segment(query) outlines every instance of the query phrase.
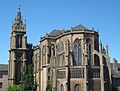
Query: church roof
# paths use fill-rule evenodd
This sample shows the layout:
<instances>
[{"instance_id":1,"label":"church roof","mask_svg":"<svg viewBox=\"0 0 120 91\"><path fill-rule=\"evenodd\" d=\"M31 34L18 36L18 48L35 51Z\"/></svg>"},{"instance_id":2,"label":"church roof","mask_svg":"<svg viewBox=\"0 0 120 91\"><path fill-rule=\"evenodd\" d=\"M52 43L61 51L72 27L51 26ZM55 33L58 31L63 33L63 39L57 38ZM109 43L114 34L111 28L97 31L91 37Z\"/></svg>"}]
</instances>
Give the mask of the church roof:
<instances>
[{"instance_id":1,"label":"church roof","mask_svg":"<svg viewBox=\"0 0 120 91\"><path fill-rule=\"evenodd\" d=\"M0 64L0 71L8 71L8 65L6 64Z\"/></svg>"},{"instance_id":2,"label":"church roof","mask_svg":"<svg viewBox=\"0 0 120 91\"><path fill-rule=\"evenodd\" d=\"M82 30L84 27L85 30L89 30L89 29L81 24L78 25L72 28L74 30Z\"/></svg>"},{"instance_id":3,"label":"church roof","mask_svg":"<svg viewBox=\"0 0 120 91\"><path fill-rule=\"evenodd\" d=\"M54 37L58 36L64 32L63 30L54 30L48 35L50 36L54 36Z\"/></svg>"}]
</instances>

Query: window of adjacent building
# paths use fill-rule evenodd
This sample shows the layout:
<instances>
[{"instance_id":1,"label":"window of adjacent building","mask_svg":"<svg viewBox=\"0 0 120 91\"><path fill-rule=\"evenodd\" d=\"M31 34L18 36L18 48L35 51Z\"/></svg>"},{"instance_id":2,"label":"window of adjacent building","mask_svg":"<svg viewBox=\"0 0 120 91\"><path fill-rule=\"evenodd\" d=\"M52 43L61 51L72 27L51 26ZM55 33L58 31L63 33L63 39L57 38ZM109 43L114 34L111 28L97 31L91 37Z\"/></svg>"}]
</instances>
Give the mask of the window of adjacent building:
<instances>
[{"instance_id":1,"label":"window of adjacent building","mask_svg":"<svg viewBox=\"0 0 120 91\"><path fill-rule=\"evenodd\" d=\"M0 82L0 88L2 88L2 82Z\"/></svg>"},{"instance_id":2,"label":"window of adjacent building","mask_svg":"<svg viewBox=\"0 0 120 91\"><path fill-rule=\"evenodd\" d=\"M74 66L78 66L82 65L82 51L81 44L81 40L77 38L74 42L74 60L73 64Z\"/></svg>"},{"instance_id":3,"label":"window of adjacent building","mask_svg":"<svg viewBox=\"0 0 120 91\"><path fill-rule=\"evenodd\" d=\"M43 46L42 51L42 65L45 65L45 54L46 48L47 47Z\"/></svg>"},{"instance_id":4,"label":"window of adjacent building","mask_svg":"<svg viewBox=\"0 0 120 91\"><path fill-rule=\"evenodd\" d=\"M61 84L60 91L64 91L64 87L63 84Z\"/></svg>"},{"instance_id":5,"label":"window of adjacent building","mask_svg":"<svg viewBox=\"0 0 120 91\"><path fill-rule=\"evenodd\" d=\"M80 85L77 84L74 89L74 91L80 91Z\"/></svg>"}]
</instances>

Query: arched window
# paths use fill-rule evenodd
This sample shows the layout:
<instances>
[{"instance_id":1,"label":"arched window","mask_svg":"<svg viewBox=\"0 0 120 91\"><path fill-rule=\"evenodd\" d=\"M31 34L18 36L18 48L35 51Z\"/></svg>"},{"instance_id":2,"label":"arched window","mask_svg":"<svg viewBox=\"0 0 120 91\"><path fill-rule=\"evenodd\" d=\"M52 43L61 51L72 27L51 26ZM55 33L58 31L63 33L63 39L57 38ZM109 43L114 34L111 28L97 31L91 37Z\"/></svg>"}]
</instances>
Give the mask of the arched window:
<instances>
[{"instance_id":1,"label":"arched window","mask_svg":"<svg viewBox=\"0 0 120 91\"><path fill-rule=\"evenodd\" d=\"M99 66L100 64L100 60L98 55L94 54L94 64L95 66Z\"/></svg>"},{"instance_id":2,"label":"arched window","mask_svg":"<svg viewBox=\"0 0 120 91\"><path fill-rule=\"evenodd\" d=\"M17 34L16 39L16 48L22 48L22 34Z\"/></svg>"},{"instance_id":3,"label":"arched window","mask_svg":"<svg viewBox=\"0 0 120 91\"><path fill-rule=\"evenodd\" d=\"M71 41L67 40L66 45L66 53L68 56L68 63L71 67L72 63L72 56L70 52L70 48L71 50L70 46L70 42Z\"/></svg>"},{"instance_id":4,"label":"arched window","mask_svg":"<svg viewBox=\"0 0 120 91\"><path fill-rule=\"evenodd\" d=\"M78 85L75 85L74 91L80 91L80 85L76 84Z\"/></svg>"},{"instance_id":5,"label":"arched window","mask_svg":"<svg viewBox=\"0 0 120 91\"><path fill-rule=\"evenodd\" d=\"M81 44L81 40L77 38L74 42L74 60L73 64L74 66L78 66L82 65L82 51Z\"/></svg>"},{"instance_id":6,"label":"arched window","mask_svg":"<svg viewBox=\"0 0 120 91\"><path fill-rule=\"evenodd\" d=\"M61 84L60 89L60 91L64 91L64 87L63 84Z\"/></svg>"},{"instance_id":7,"label":"arched window","mask_svg":"<svg viewBox=\"0 0 120 91\"><path fill-rule=\"evenodd\" d=\"M106 59L103 55L103 64L106 65Z\"/></svg>"},{"instance_id":8,"label":"arched window","mask_svg":"<svg viewBox=\"0 0 120 91\"><path fill-rule=\"evenodd\" d=\"M92 65L92 52L91 48L92 50L91 41L88 37L86 40L86 47L87 51L88 63L90 65Z\"/></svg>"},{"instance_id":9,"label":"arched window","mask_svg":"<svg viewBox=\"0 0 120 91\"><path fill-rule=\"evenodd\" d=\"M57 48L58 60L58 66L64 66L64 43L62 42L59 43L61 44L58 44Z\"/></svg>"},{"instance_id":10,"label":"arched window","mask_svg":"<svg viewBox=\"0 0 120 91\"><path fill-rule=\"evenodd\" d=\"M42 65L45 65L45 54L46 48L47 47L43 46L42 51Z\"/></svg>"}]
</instances>

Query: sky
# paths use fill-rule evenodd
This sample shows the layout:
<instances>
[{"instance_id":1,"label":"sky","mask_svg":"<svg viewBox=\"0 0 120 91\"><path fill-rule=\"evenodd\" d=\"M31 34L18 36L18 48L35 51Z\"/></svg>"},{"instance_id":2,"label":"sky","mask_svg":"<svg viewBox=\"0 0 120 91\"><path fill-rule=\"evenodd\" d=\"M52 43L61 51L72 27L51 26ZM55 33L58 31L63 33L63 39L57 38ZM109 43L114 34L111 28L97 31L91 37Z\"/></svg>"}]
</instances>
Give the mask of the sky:
<instances>
[{"instance_id":1,"label":"sky","mask_svg":"<svg viewBox=\"0 0 120 91\"><path fill-rule=\"evenodd\" d=\"M17 14L18 8L20 4L21 10L21 12L24 20L26 20L27 30L27 35L28 43L33 43L33 45L39 45L40 37L45 35L46 33L50 33L52 30L57 29L69 29L78 25L81 24L90 29L92 29L93 26L96 31L99 31L100 39L105 47L108 42L109 48L109 54L112 62L113 57L120 61L120 12L120 0L1 0L0 3L0 64L7 64L9 59L10 39L12 28L12 21L14 21L15 17Z\"/></svg>"}]
</instances>

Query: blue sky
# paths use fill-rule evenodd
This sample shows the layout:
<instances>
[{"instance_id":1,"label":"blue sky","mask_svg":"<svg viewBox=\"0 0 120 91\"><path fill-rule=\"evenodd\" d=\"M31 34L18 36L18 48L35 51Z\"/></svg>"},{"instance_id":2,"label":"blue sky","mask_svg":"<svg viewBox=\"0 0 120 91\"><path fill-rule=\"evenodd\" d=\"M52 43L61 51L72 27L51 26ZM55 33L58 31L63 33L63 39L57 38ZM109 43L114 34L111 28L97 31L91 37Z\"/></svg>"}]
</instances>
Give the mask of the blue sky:
<instances>
[{"instance_id":1,"label":"blue sky","mask_svg":"<svg viewBox=\"0 0 120 91\"><path fill-rule=\"evenodd\" d=\"M9 53L8 51L10 47L10 40L12 23L17 13L19 4L21 6L21 10L23 18L24 19L26 19L27 23L27 33L28 41L29 43L33 43L33 45L38 45L39 43L40 37L46 35L44 34L49 33L54 29L69 29L79 24L81 24L91 29L94 27L96 31L99 30L100 38L100 40L102 40L104 46L107 42L109 46L109 54L111 58L111 61L114 57L119 60L120 60L120 27L120 0L1 0L0 5L0 63L8 63Z\"/></svg>"}]
</instances>

